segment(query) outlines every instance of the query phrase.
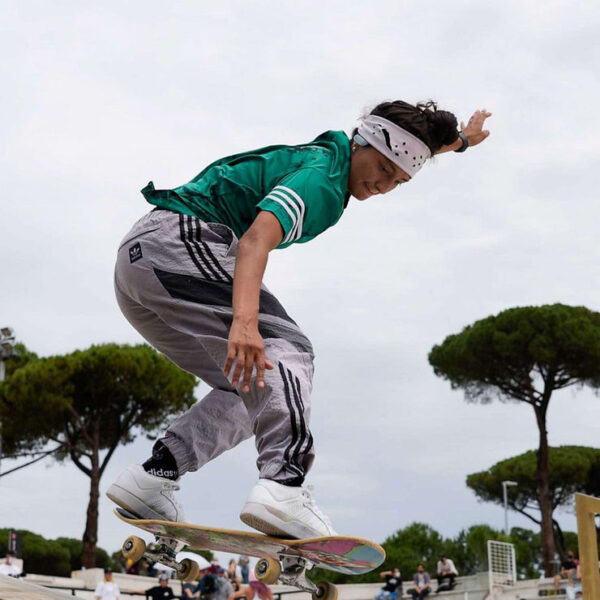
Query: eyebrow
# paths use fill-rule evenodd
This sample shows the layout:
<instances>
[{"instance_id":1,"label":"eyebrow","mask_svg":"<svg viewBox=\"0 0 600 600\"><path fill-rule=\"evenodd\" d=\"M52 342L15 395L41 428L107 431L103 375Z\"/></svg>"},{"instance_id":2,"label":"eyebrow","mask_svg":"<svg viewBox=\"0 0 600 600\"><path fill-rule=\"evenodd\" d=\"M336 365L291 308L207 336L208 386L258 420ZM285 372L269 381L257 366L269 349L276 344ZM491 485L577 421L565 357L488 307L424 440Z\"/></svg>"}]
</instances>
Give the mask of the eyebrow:
<instances>
[{"instance_id":1,"label":"eyebrow","mask_svg":"<svg viewBox=\"0 0 600 600\"><path fill-rule=\"evenodd\" d=\"M388 167L393 168L391 169L395 172L399 167L393 163L390 159L384 156L384 159L387 163ZM411 180L411 177L406 174L406 177L402 176L398 178L403 182L407 182Z\"/></svg>"}]
</instances>

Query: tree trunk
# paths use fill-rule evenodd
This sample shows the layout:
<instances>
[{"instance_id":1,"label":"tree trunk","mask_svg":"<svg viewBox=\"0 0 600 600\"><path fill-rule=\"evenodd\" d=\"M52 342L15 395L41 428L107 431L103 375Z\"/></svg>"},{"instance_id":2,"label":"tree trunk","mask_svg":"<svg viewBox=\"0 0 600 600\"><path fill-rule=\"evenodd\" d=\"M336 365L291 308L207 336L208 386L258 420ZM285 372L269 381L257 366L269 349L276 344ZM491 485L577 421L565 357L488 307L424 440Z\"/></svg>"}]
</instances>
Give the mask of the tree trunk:
<instances>
[{"instance_id":1,"label":"tree trunk","mask_svg":"<svg viewBox=\"0 0 600 600\"><path fill-rule=\"evenodd\" d=\"M553 562L555 550L552 513L553 513L550 491L548 467L548 442L546 426L546 417L545 410L539 407L535 407L535 412L539 430L539 445L537 459L537 476L539 503L541 514L541 528L542 550L545 574L548 578L554 574Z\"/></svg>"},{"instance_id":2,"label":"tree trunk","mask_svg":"<svg viewBox=\"0 0 600 600\"><path fill-rule=\"evenodd\" d=\"M86 518L86 524L83 536L82 566L86 568L94 568L97 542L98 512L100 472L99 457L99 431L94 431L94 446L92 450L90 481L90 492Z\"/></svg>"},{"instance_id":3,"label":"tree trunk","mask_svg":"<svg viewBox=\"0 0 600 600\"><path fill-rule=\"evenodd\" d=\"M566 552L563 532L558 522L553 519L554 536L555 548L558 554L561 561L566 559Z\"/></svg>"}]
</instances>

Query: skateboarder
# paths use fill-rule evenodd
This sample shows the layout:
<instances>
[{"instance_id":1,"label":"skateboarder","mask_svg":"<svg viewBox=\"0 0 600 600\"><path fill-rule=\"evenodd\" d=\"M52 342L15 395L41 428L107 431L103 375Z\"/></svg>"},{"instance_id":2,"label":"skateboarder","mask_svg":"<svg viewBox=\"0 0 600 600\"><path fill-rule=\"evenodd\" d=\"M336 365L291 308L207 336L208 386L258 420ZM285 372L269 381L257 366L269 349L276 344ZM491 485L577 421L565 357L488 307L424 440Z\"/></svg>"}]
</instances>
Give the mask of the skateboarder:
<instances>
[{"instance_id":1,"label":"skateboarder","mask_svg":"<svg viewBox=\"0 0 600 600\"><path fill-rule=\"evenodd\" d=\"M170 426L147 460L122 472L106 493L115 503L140 517L184 522L184 512L174 495L180 476L197 469L254 434L258 453L259 480L249 494L240 516L245 523L267 534L299 538L336 534L330 522L318 508L304 480L315 458L309 424L314 351L310 342L274 296L261 284L271 250L309 241L339 221L351 196L360 201L388 192L413 179L432 155L452 150L461 152L480 143L489 135L483 124L491 113L478 109L459 133L455 116L430 102L414 106L403 101L383 102L362 120L350 139L342 131L327 131L309 143L293 146L272 146L224 158L208 166L188 183L165 191L148 184L141 192L156 209L140 219L124 238L118 252L115 273L115 288L119 306L127 319L147 341L182 368L198 376L213 389Z\"/></svg>"}]
</instances>

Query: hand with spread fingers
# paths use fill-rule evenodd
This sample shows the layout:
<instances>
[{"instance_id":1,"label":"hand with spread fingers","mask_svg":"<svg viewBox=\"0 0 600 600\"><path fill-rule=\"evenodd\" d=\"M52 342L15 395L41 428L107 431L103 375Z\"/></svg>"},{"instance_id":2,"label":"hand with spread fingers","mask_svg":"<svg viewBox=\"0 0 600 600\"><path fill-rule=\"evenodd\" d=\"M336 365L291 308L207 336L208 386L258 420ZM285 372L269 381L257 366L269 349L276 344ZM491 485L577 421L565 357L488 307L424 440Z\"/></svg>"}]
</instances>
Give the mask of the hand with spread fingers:
<instances>
[{"instance_id":1,"label":"hand with spread fingers","mask_svg":"<svg viewBox=\"0 0 600 600\"><path fill-rule=\"evenodd\" d=\"M232 385L236 390L241 380L241 391L245 393L249 392L253 370L256 366L256 384L258 388L264 388L265 369L273 370L274 366L265 355L264 341L259 332L257 326L244 325L234 319L229 335L227 360L224 369L224 374L229 377L233 367Z\"/></svg>"},{"instance_id":2,"label":"hand with spread fingers","mask_svg":"<svg viewBox=\"0 0 600 600\"><path fill-rule=\"evenodd\" d=\"M475 111L466 125L461 120L461 131L468 137L469 147L477 145L487 138L490 134L489 130L484 130L483 127L486 119L493 115L493 114L485 109Z\"/></svg>"}]
</instances>

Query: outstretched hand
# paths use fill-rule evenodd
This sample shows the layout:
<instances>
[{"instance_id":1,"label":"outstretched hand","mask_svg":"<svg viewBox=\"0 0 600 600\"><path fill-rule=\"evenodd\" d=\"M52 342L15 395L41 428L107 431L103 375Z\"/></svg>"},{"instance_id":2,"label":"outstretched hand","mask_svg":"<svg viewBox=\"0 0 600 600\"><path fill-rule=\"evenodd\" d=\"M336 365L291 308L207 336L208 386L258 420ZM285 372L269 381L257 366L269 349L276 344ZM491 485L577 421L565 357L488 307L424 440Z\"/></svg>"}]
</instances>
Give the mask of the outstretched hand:
<instances>
[{"instance_id":1,"label":"outstretched hand","mask_svg":"<svg viewBox=\"0 0 600 600\"><path fill-rule=\"evenodd\" d=\"M486 119L493 115L485 109L477 110L470 118L466 125L461 120L461 131L468 137L469 147L477 145L487 138L490 134L489 130L484 130L483 127Z\"/></svg>"}]
</instances>

